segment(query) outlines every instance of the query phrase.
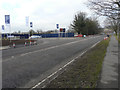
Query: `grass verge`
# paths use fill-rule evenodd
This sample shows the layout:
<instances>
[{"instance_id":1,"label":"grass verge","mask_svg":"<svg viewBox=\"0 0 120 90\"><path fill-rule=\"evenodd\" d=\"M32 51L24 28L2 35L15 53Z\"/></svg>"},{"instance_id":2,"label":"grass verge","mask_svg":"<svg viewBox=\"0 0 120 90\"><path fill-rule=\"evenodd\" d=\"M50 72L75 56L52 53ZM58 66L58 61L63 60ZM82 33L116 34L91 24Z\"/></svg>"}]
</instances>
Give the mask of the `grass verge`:
<instances>
[{"instance_id":1,"label":"grass verge","mask_svg":"<svg viewBox=\"0 0 120 90\"><path fill-rule=\"evenodd\" d=\"M115 33L114 35L116 39L117 41L118 39L118 37Z\"/></svg>"},{"instance_id":2,"label":"grass verge","mask_svg":"<svg viewBox=\"0 0 120 90\"><path fill-rule=\"evenodd\" d=\"M118 37L115 33L114 35L116 39L116 41L117 39L120 44L120 34L119 32Z\"/></svg>"},{"instance_id":3,"label":"grass verge","mask_svg":"<svg viewBox=\"0 0 120 90\"><path fill-rule=\"evenodd\" d=\"M118 41L120 44L120 34L119 32Z\"/></svg>"},{"instance_id":4,"label":"grass verge","mask_svg":"<svg viewBox=\"0 0 120 90\"><path fill-rule=\"evenodd\" d=\"M56 78L47 85L46 88L95 88L97 84L97 82L99 79L100 74L102 66L102 63L104 59L106 52L108 44L109 44L110 38L106 40L104 40L102 41L93 48L90 50L85 54L81 57L76 60L75 62L68 66L66 70Z\"/></svg>"}]
</instances>

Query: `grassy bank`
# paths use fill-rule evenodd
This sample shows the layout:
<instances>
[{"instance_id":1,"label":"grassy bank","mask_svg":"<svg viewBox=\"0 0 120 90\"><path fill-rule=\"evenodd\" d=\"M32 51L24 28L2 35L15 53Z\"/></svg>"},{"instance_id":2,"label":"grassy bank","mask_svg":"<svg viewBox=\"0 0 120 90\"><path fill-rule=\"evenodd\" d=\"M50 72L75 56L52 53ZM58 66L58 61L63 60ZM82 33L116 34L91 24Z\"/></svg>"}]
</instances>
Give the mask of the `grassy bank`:
<instances>
[{"instance_id":1,"label":"grassy bank","mask_svg":"<svg viewBox=\"0 0 120 90\"><path fill-rule=\"evenodd\" d=\"M118 41L120 44L120 34L119 32Z\"/></svg>"},{"instance_id":2,"label":"grassy bank","mask_svg":"<svg viewBox=\"0 0 120 90\"><path fill-rule=\"evenodd\" d=\"M118 35L114 34L115 37L118 41L120 44L120 32Z\"/></svg>"},{"instance_id":3,"label":"grassy bank","mask_svg":"<svg viewBox=\"0 0 120 90\"><path fill-rule=\"evenodd\" d=\"M109 43L109 41L110 39L106 40L101 41L97 46L96 46L90 50L80 58L79 58L72 64L68 67L67 68L66 70L55 79L49 83L46 87L47 88L95 88L98 80L99 79L100 71L101 73L102 63L103 61L105 56L107 47Z\"/></svg>"}]
</instances>

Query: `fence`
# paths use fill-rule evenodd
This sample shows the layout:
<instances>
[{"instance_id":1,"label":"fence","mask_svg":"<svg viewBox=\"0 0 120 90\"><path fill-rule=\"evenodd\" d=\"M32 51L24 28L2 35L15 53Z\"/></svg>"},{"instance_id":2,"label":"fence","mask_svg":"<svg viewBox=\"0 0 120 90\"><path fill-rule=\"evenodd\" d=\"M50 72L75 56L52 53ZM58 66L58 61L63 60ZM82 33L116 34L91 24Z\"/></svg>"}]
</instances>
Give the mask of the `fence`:
<instances>
[{"instance_id":1,"label":"fence","mask_svg":"<svg viewBox=\"0 0 120 90\"><path fill-rule=\"evenodd\" d=\"M48 38L61 37L74 37L74 33L56 33L54 34L32 34L35 35L42 36L42 38ZM14 36L19 36L21 40L22 39L28 39L29 38L29 34L10 34ZM7 36L11 35L9 34L2 34L2 38L7 38Z\"/></svg>"},{"instance_id":2,"label":"fence","mask_svg":"<svg viewBox=\"0 0 120 90\"><path fill-rule=\"evenodd\" d=\"M42 36L42 38L50 38L54 37L52 38L57 37L74 37L74 33L58 33L54 34L33 34L36 35Z\"/></svg>"}]
</instances>

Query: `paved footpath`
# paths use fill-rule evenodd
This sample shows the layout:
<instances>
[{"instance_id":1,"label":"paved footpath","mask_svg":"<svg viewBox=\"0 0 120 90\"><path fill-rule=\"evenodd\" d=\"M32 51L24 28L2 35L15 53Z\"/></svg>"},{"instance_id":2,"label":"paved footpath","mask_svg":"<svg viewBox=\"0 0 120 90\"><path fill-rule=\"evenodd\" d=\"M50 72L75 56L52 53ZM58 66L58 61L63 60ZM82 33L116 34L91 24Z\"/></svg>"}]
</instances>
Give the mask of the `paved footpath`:
<instances>
[{"instance_id":1,"label":"paved footpath","mask_svg":"<svg viewBox=\"0 0 120 90\"><path fill-rule=\"evenodd\" d=\"M98 88L112 88L112 90L115 90L115 88L118 88L118 42L114 36L111 36L111 39L109 43L109 47L108 45L106 56L105 56L103 64L102 69L100 80L98 83Z\"/></svg>"}]
</instances>

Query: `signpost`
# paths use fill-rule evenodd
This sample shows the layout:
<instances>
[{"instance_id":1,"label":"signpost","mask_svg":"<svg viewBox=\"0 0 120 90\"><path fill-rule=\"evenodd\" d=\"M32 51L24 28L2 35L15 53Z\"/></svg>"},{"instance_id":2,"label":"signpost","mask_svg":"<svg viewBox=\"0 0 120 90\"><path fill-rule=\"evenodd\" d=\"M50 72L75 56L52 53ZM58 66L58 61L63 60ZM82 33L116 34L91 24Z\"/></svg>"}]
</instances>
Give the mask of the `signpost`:
<instances>
[{"instance_id":1,"label":"signpost","mask_svg":"<svg viewBox=\"0 0 120 90\"><path fill-rule=\"evenodd\" d=\"M30 27L32 28L33 27L33 23L31 21L30 23Z\"/></svg>"},{"instance_id":2,"label":"signpost","mask_svg":"<svg viewBox=\"0 0 120 90\"><path fill-rule=\"evenodd\" d=\"M57 29L59 29L59 24L56 24Z\"/></svg>"},{"instance_id":3,"label":"signpost","mask_svg":"<svg viewBox=\"0 0 120 90\"><path fill-rule=\"evenodd\" d=\"M26 16L25 19L26 27L29 33L30 28L29 25L29 16ZM30 33L29 36L30 38Z\"/></svg>"},{"instance_id":4,"label":"signpost","mask_svg":"<svg viewBox=\"0 0 120 90\"><path fill-rule=\"evenodd\" d=\"M10 24L10 15L5 15L5 22L6 26L8 24Z\"/></svg>"},{"instance_id":5,"label":"signpost","mask_svg":"<svg viewBox=\"0 0 120 90\"><path fill-rule=\"evenodd\" d=\"M59 25L60 24L56 24L56 27L58 31L58 37L60 37Z\"/></svg>"},{"instance_id":6,"label":"signpost","mask_svg":"<svg viewBox=\"0 0 120 90\"><path fill-rule=\"evenodd\" d=\"M63 37L63 32L65 34L66 29L64 28L60 28L60 31L62 34Z\"/></svg>"},{"instance_id":7,"label":"signpost","mask_svg":"<svg viewBox=\"0 0 120 90\"><path fill-rule=\"evenodd\" d=\"M30 31L32 34L29 35L33 35L32 28L33 27L33 23L31 21L30 24L31 31Z\"/></svg>"},{"instance_id":8,"label":"signpost","mask_svg":"<svg viewBox=\"0 0 120 90\"><path fill-rule=\"evenodd\" d=\"M67 29L63 28L64 37L66 37L66 33L65 32L67 31L65 30Z\"/></svg>"},{"instance_id":9,"label":"signpost","mask_svg":"<svg viewBox=\"0 0 120 90\"><path fill-rule=\"evenodd\" d=\"M64 27L63 30L64 34L66 30Z\"/></svg>"},{"instance_id":10,"label":"signpost","mask_svg":"<svg viewBox=\"0 0 120 90\"><path fill-rule=\"evenodd\" d=\"M10 15L5 15L5 21L6 27L8 27L10 32L10 36L11 36L11 32L10 19ZM11 38L10 41L11 43Z\"/></svg>"}]
</instances>

